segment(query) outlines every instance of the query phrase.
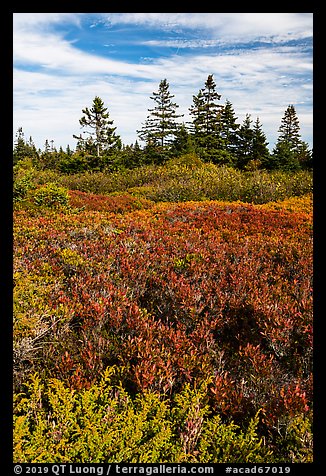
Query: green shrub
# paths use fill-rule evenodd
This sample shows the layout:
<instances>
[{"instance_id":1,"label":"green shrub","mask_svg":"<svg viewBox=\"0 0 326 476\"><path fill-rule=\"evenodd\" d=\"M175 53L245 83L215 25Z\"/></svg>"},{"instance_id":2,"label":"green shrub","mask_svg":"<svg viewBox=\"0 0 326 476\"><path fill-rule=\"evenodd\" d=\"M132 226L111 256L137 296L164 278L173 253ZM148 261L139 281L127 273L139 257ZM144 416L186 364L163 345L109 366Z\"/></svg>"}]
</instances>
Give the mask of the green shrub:
<instances>
[{"instance_id":1,"label":"green shrub","mask_svg":"<svg viewBox=\"0 0 326 476\"><path fill-rule=\"evenodd\" d=\"M149 199L158 202L162 201L165 202L175 202L198 201L205 200L207 197L203 194L203 190L198 185L191 177L184 177L182 178L177 178L168 180L165 184L159 187L154 188L153 192L148 194L147 197Z\"/></svg>"},{"instance_id":2,"label":"green shrub","mask_svg":"<svg viewBox=\"0 0 326 476\"><path fill-rule=\"evenodd\" d=\"M312 190L312 177L311 173L306 171L294 172L284 172L278 171L274 172L260 171L256 171L243 173L241 197L240 198L242 201L259 204L266 203L272 201L282 200L288 197L295 196L301 196L313 191Z\"/></svg>"},{"instance_id":3,"label":"green shrub","mask_svg":"<svg viewBox=\"0 0 326 476\"><path fill-rule=\"evenodd\" d=\"M224 166L219 167L209 163L205 168L195 171L194 177L197 182L201 184L201 187L207 197L211 200L239 200L241 196L241 185L243 178L243 174L235 169Z\"/></svg>"},{"instance_id":4,"label":"green shrub","mask_svg":"<svg viewBox=\"0 0 326 476\"><path fill-rule=\"evenodd\" d=\"M37 173L36 169L32 165L32 159L26 158L22 160L17 164L13 168L13 179L14 177L13 186L13 199L14 203L18 203L26 198L29 191L36 187L36 179Z\"/></svg>"},{"instance_id":5,"label":"green shrub","mask_svg":"<svg viewBox=\"0 0 326 476\"><path fill-rule=\"evenodd\" d=\"M48 183L50 184L43 185L33 191L30 195L32 202L38 206L42 206L52 208L63 207L67 207L69 204L69 197L67 189L64 188L53 183Z\"/></svg>"},{"instance_id":6,"label":"green shrub","mask_svg":"<svg viewBox=\"0 0 326 476\"><path fill-rule=\"evenodd\" d=\"M19 202L25 199L29 190L33 189L32 176L30 173L25 173L27 174L18 179L14 181L13 188L13 199L14 203Z\"/></svg>"},{"instance_id":7,"label":"green shrub","mask_svg":"<svg viewBox=\"0 0 326 476\"><path fill-rule=\"evenodd\" d=\"M168 160L165 165L168 168L172 168L176 166L184 166L190 169L200 168L200 167L204 166L204 162L194 153L188 153L176 158Z\"/></svg>"},{"instance_id":8,"label":"green shrub","mask_svg":"<svg viewBox=\"0 0 326 476\"><path fill-rule=\"evenodd\" d=\"M44 169L46 170L39 170L37 176L37 181L38 185L44 185L49 183L53 183L59 185L64 185L61 182L63 175L60 173L54 170L48 169Z\"/></svg>"},{"instance_id":9,"label":"green shrub","mask_svg":"<svg viewBox=\"0 0 326 476\"><path fill-rule=\"evenodd\" d=\"M128 192L157 202L162 201L170 202L177 201L204 200L241 201L260 204L283 199L293 196L301 196L312 192L312 175L310 171L288 172L280 171L270 172L263 170L257 170L241 171L226 165L220 166L210 163L203 163L193 154L187 154L176 159L171 159L164 165L149 165L107 173L102 171L86 171L82 173L62 174L51 171L41 171L37 174L29 172L31 179L23 178L26 170L16 178L15 191L16 201L26 196L26 180L34 185L51 183L68 189L105 195Z\"/></svg>"},{"instance_id":10,"label":"green shrub","mask_svg":"<svg viewBox=\"0 0 326 476\"><path fill-rule=\"evenodd\" d=\"M201 462L234 463L268 463L273 461L272 451L268 450L263 444L263 440L257 435L257 429L259 422L259 415L257 414L250 422L246 431L241 431L239 427L232 422L227 425L221 423L221 419L219 415L215 416L206 423L199 446L199 450L201 455Z\"/></svg>"},{"instance_id":11,"label":"green shrub","mask_svg":"<svg viewBox=\"0 0 326 476\"><path fill-rule=\"evenodd\" d=\"M169 420L169 409L167 404L154 394L148 393L132 401L129 395L119 386L112 386L112 369L106 371L100 383L77 393L67 388L59 380L53 380L45 387L36 375L27 387L27 394L18 396L15 416L14 459L18 462L131 462L165 462L181 458L181 449L173 439L172 426Z\"/></svg>"},{"instance_id":12,"label":"green shrub","mask_svg":"<svg viewBox=\"0 0 326 476\"><path fill-rule=\"evenodd\" d=\"M289 455L289 460L293 463L309 463L313 462L313 443L311 417L302 415L298 415L289 419L288 422L283 425L283 429L279 430L278 447L283 449L283 451Z\"/></svg>"},{"instance_id":13,"label":"green shrub","mask_svg":"<svg viewBox=\"0 0 326 476\"><path fill-rule=\"evenodd\" d=\"M110 176L105 174L102 172L93 172L85 171L87 172L68 175L61 175L59 183L70 190L78 190L83 192L100 193L109 193L116 190L112 187L106 187L107 183L111 184Z\"/></svg>"},{"instance_id":14,"label":"green shrub","mask_svg":"<svg viewBox=\"0 0 326 476\"><path fill-rule=\"evenodd\" d=\"M119 385L112 385L116 379L114 367L105 371L99 383L77 392L66 387L61 381L53 379L45 385L36 374L26 386L26 392L15 396L14 427L14 462L23 462L43 463L73 462L84 463L116 462L143 463L172 462L267 462L272 456L257 434L258 415L251 421L246 431L242 431L233 423L223 423L218 415L211 416L205 403L205 385L198 389L192 389L188 386L170 403L157 393L147 392L137 395L134 399Z\"/></svg>"},{"instance_id":15,"label":"green shrub","mask_svg":"<svg viewBox=\"0 0 326 476\"><path fill-rule=\"evenodd\" d=\"M153 186L141 186L139 187L133 187L128 189L128 193L129 193L136 197L143 198L155 197L156 195L157 189Z\"/></svg>"},{"instance_id":16,"label":"green shrub","mask_svg":"<svg viewBox=\"0 0 326 476\"><path fill-rule=\"evenodd\" d=\"M283 174L284 178L283 181L284 185L288 184L287 197L292 196L300 196L304 195L313 191L313 177L311 172L307 171L300 171L288 174L286 173ZM277 176L276 172L274 176Z\"/></svg>"}]
</instances>

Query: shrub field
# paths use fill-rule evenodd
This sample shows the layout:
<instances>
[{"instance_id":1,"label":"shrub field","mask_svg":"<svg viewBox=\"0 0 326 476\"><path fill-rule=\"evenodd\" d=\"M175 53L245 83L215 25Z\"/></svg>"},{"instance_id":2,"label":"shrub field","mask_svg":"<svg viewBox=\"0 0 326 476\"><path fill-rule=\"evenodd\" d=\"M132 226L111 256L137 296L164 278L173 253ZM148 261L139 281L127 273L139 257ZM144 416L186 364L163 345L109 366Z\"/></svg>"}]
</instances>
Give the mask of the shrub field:
<instances>
[{"instance_id":1,"label":"shrub field","mask_svg":"<svg viewBox=\"0 0 326 476\"><path fill-rule=\"evenodd\" d=\"M38 185L53 183L66 189L102 195L119 194L127 194L157 202L177 202L211 200L233 201L238 200L249 203L260 204L308 194L312 192L313 179L311 171L304 170L296 172L284 172L277 170L270 172L263 170L248 171L244 172L231 167L221 166L203 162L190 154L177 159L172 159L162 166L157 165L145 166L111 173L97 172L89 172L70 174L61 174L52 170L35 170L28 161L17 166L15 172L14 199L19 200L25 197L26 193Z\"/></svg>"},{"instance_id":2,"label":"shrub field","mask_svg":"<svg viewBox=\"0 0 326 476\"><path fill-rule=\"evenodd\" d=\"M14 461L22 462L312 462L312 199L310 193L283 194L282 200L221 201L202 199L161 202L149 193L134 193L110 189L111 195L99 191L63 189L62 177L49 185L26 188L14 214ZM268 194L262 184L255 194ZM279 189L285 190L285 181L279 180ZM52 202L46 193L58 198Z\"/></svg>"}]
</instances>

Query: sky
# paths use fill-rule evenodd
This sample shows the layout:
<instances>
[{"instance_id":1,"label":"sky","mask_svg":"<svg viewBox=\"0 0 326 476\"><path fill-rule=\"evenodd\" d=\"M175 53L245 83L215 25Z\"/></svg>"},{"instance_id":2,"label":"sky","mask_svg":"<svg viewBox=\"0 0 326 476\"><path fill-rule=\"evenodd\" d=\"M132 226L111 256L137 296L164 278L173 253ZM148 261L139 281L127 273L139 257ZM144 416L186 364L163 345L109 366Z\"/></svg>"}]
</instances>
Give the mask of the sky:
<instances>
[{"instance_id":1,"label":"sky","mask_svg":"<svg viewBox=\"0 0 326 476\"><path fill-rule=\"evenodd\" d=\"M288 105L294 105L300 124L301 139L313 146L313 13L13 13L13 133L22 127L26 140L31 136L37 148L43 149L45 140L53 141L54 147L75 148L76 142L72 135L82 132L79 122L84 108L92 106L93 98L100 96L124 145L139 141L137 133L155 104L151 96L158 91L160 81L166 78L173 101L180 105L176 113L185 115L179 121L190 121L189 108L193 102L193 97L203 88L209 74L213 74L217 93L221 95L219 104L224 105L226 100L230 101L240 124L249 113L254 123L258 116L271 150L276 143L282 118Z\"/></svg>"}]
</instances>

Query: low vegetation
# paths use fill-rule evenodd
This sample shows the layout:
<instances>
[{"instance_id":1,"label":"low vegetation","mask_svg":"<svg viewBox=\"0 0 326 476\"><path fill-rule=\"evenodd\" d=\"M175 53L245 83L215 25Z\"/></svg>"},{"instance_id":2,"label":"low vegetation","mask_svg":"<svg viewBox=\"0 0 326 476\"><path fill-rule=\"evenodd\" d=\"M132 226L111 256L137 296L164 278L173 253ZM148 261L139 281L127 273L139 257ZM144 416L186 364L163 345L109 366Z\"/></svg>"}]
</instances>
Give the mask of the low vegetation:
<instances>
[{"instance_id":1,"label":"low vegetation","mask_svg":"<svg viewBox=\"0 0 326 476\"><path fill-rule=\"evenodd\" d=\"M293 172L239 171L191 160L171 161L164 166L150 166L108 174L102 172L67 175L48 170L41 172L23 162L15 169L14 264L14 461L22 462L311 462L312 457L312 177L308 171Z\"/></svg>"},{"instance_id":2,"label":"low vegetation","mask_svg":"<svg viewBox=\"0 0 326 476\"><path fill-rule=\"evenodd\" d=\"M178 159L171 160L164 166L154 165L141 167L113 173L95 172L89 172L65 175L51 170L40 171L32 167L28 160L22 162L14 168L15 177L14 198L16 202L26 198L28 193L40 185L46 185L52 183L70 190L93 193L98 195L127 194L156 202L212 200L240 201L257 204L286 199L294 196L298 197L312 192L313 180L311 171L284 172L280 171L267 172L263 170L249 171L244 172L230 167L204 163L194 155L190 154Z\"/></svg>"}]
</instances>

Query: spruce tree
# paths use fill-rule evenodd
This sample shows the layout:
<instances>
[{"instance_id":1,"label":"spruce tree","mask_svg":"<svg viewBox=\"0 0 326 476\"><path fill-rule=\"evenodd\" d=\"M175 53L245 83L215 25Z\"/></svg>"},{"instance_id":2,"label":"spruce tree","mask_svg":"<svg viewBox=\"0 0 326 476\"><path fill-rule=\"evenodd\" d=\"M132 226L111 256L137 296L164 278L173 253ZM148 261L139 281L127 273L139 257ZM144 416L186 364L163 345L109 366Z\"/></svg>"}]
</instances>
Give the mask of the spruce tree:
<instances>
[{"instance_id":1,"label":"spruce tree","mask_svg":"<svg viewBox=\"0 0 326 476\"><path fill-rule=\"evenodd\" d=\"M177 129L177 130L175 134L175 138L172 145L172 150L174 154L178 156L189 153L194 152L194 146L191 135L189 133L184 123Z\"/></svg>"},{"instance_id":2,"label":"spruce tree","mask_svg":"<svg viewBox=\"0 0 326 476\"><path fill-rule=\"evenodd\" d=\"M216 92L216 85L213 79L213 75L209 74L205 83L205 87L199 90L198 96L193 96L193 104L189 109L190 113L193 117L192 126L192 130L197 151L202 158L207 161L215 161L218 154L218 150L221 148L220 127L220 118L222 106L216 103L220 100L221 95Z\"/></svg>"},{"instance_id":3,"label":"spruce tree","mask_svg":"<svg viewBox=\"0 0 326 476\"><path fill-rule=\"evenodd\" d=\"M237 143L236 151L237 161L237 168L244 169L252 158L253 146L253 135L254 135L252 127L252 120L250 114L246 114L245 118L239 129L239 137Z\"/></svg>"},{"instance_id":4,"label":"spruce tree","mask_svg":"<svg viewBox=\"0 0 326 476\"><path fill-rule=\"evenodd\" d=\"M262 125L258 117L257 118L253 127L252 150L251 155L252 165L255 164L255 168L262 166L263 168L269 161L270 157L270 153L268 147L268 143L265 134L262 129Z\"/></svg>"},{"instance_id":5,"label":"spruce tree","mask_svg":"<svg viewBox=\"0 0 326 476\"><path fill-rule=\"evenodd\" d=\"M52 151L51 150L48 139L45 140L44 149L44 154L48 154Z\"/></svg>"},{"instance_id":6,"label":"spruce tree","mask_svg":"<svg viewBox=\"0 0 326 476\"><path fill-rule=\"evenodd\" d=\"M96 152L96 156L100 157L103 153L113 149L121 145L120 137L115 134L116 127L111 127L114 121L109 119L109 114L108 109L104 106L104 102L100 97L96 96L93 101L92 108L85 107L82 111L84 115L79 121L81 127L90 129L86 131L87 137L82 137L82 135L73 135L74 138L78 139L78 149L81 149L84 145L85 150L91 153Z\"/></svg>"},{"instance_id":7,"label":"spruce tree","mask_svg":"<svg viewBox=\"0 0 326 476\"><path fill-rule=\"evenodd\" d=\"M155 122L151 117L147 117L144 123L143 124L141 129L136 131L140 139L146 143L146 147L154 147L159 145L159 142L157 136L156 138L155 129Z\"/></svg>"},{"instance_id":8,"label":"spruce tree","mask_svg":"<svg viewBox=\"0 0 326 476\"><path fill-rule=\"evenodd\" d=\"M193 117L192 123L190 125L190 129L194 137L194 141L199 148L204 143L205 133L206 132L203 125L205 124L204 100L204 97L202 89L199 91L197 96L193 96L193 105L189 109L190 113Z\"/></svg>"},{"instance_id":9,"label":"spruce tree","mask_svg":"<svg viewBox=\"0 0 326 476\"><path fill-rule=\"evenodd\" d=\"M236 161L235 155L237 148L239 136L239 132L240 124L236 123L237 119L233 107L230 101L226 100L225 106L223 108L220 115L220 129L221 147L225 155L228 154L230 158L230 165Z\"/></svg>"},{"instance_id":10,"label":"spruce tree","mask_svg":"<svg viewBox=\"0 0 326 476\"><path fill-rule=\"evenodd\" d=\"M29 149L29 153L31 157L36 158L38 158L38 155L36 147L34 142L31 135L30 135L29 140L26 145Z\"/></svg>"},{"instance_id":11,"label":"spruce tree","mask_svg":"<svg viewBox=\"0 0 326 476\"><path fill-rule=\"evenodd\" d=\"M14 165L20 160L24 158L26 155L26 144L22 127L21 127L17 130L16 137L16 141L14 145L13 154L13 161Z\"/></svg>"},{"instance_id":12,"label":"spruce tree","mask_svg":"<svg viewBox=\"0 0 326 476\"><path fill-rule=\"evenodd\" d=\"M183 114L177 115L176 110L179 106L171 100L175 97L169 92L169 84L166 79L160 80L158 92L153 92L153 96L149 97L157 104L153 109L148 109L149 114L141 130L138 130L137 133L140 139L145 141L148 146L152 145L153 146L158 145L163 148L169 144L176 133L178 126L176 119L183 116Z\"/></svg>"},{"instance_id":13,"label":"spruce tree","mask_svg":"<svg viewBox=\"0 0 326 476\"><path fill-rule=\"evenodd\" d=\"M294 105L289 105L285 111L279 130L279 136L271 157L269 168L273 169L292 170L297 170L301 168L303 161L304 163L303 157L306 157L309 163L309 152L301 139L299 122Z\"/></svg>"},{"instance_id":14,"label":"spruce tree","mask_svg":"<svg viewBox=\"0 0 326 476\"><path fill-rule=\"evenodd\" d=\"M37 164L39 169L40 167L42 170L49 169L56 169L58 165L58 159L60 155L58 153L55 147L54 146L54 140L50 140L46 139L44 144L44 148L42 153L40 154L40 158L38 164Z\"/></svg>"},{"instance_id":15,"label":"spruce tree","mask_svg":"<svg viewBox=\"0 0 326 476\"><path fill-rule=\"evenodd\" d=\"M297 154L298 159L300 166L300 168L305 169L312 169L313 167L313 155L312 150L309 149L309 146L307 142L301 141L301 143L298 149Z\"/></svg>"},{"instance_id":16,"label":"spruce tree","mask_svg":"<svg viewBox=\"0 0 326 476\"><path fill-rule=\"evenodd\" d=\"M28 143L25 139L24 134L22 127L19 127L16 134L16 140L14 144L13 155L13 164L15 165L21 160L27 157L34 159L38 159L38 154L35 145L31 136Z\"/></svg>"},{"instance_id":17,"label":"spruce tree","mask_svg":"<svg viewBox=\"0 0 326 476\"><path fill-rule=\"evenodd\" d=\"M287 142L290 146L293 151L297 150L301 141L300 134L300 127L298 118L295 109L293 105L289 105L285 111L283 118L282 118L280 127L278 131L280 134L278 140L280 142Z\"/></svg>"},{"instance_id":18,"label":"spruce tree","mask_svg":"<svg viewBox=\"0 0 326 476\"><path fill-rule=\"evenodd\" d=\"M137 133L140 139L146 142L146 148L155 154L155 150L157 146L161 147L163 149L167 147L175 136L179 126L176 120L184 114L177 114L176 111L179 106L174 102L172 102L174 95L170 93L169 89L170 85L165 78L160 81L158 92L153 92L153 96L149 96L157 105L152 109L148 109L149 114L147 117L143 126Z\"/></svg>"}]
</instances>

